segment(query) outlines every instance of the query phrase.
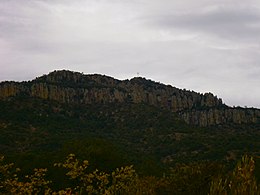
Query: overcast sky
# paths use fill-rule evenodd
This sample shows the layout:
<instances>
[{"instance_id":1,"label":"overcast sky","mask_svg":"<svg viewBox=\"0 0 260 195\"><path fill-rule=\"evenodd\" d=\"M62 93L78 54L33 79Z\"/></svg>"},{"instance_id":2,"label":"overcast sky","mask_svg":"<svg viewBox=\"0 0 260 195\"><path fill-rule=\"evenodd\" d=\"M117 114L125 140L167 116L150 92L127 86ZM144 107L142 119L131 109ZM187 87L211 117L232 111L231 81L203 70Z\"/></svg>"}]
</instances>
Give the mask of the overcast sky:
<instances>
[{"instance_id":1,"label":"overcast sky","mask_svg":"<svg viewBox=\"0 0 260 195\"><path fill-rule=\"evenodd\" d=\"M225 103L231 106L235 105L260 107L260 0L254 0L0 0L0 81L7 80L14 80L18 81L29 80L57 69L67 69L91 74L96 73L105 74L120 79L128 79L134 77L138 74L143 77L182 88L203 92L211 92L222 98Z\"/></svg>"}]
</instances>

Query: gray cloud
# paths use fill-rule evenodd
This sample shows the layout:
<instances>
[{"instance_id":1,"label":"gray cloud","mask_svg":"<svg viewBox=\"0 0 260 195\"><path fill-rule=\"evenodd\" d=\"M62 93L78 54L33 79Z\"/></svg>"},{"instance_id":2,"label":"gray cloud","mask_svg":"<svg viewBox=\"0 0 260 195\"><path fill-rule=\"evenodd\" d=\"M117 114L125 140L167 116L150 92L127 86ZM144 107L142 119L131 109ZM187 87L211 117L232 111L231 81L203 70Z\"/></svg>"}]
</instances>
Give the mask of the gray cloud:
<instances>
[{"instance_id":1,"label":"gray cloud","mask_svg":"<svg viewBox=\"0 0 260 195\"><path fill-rule=\"evenodd\" d=\"M99 0L95 1L89 0L1 0L0 7L0 80L28 80L56 69L69 69L86 73L97 73L106 74L121 79L131 78L139 72L141 76L179 87L204 92L210 91L222 97L226 103L231 105L254 106L260 107L260 88L258 84L260 80L259 34L260 24L259 11L260 3L253 0L244 1L240 0L229 1L219 0L200 0L196 1L184 0L180 1L168 0L161 1L157 0L135 0L131 1L121 0Z\"/></svg>"},{"instance_id":2,"label":"gray cloud","mask_svg":"<svg viewBox=\"0 0 260 195\"><path fill-rule=\"evenodd\" d=\"M168 14L157 17L152 21L154 22L163 28L179 28L202 33L207 33L212 34L224 39L233 40L243 39L250 40L259 40L260 36L260 17L259 10L255 9L245 9L234 7L220 7L215 9L202 12L175 14Z\"/></svg>"}]
</instances>

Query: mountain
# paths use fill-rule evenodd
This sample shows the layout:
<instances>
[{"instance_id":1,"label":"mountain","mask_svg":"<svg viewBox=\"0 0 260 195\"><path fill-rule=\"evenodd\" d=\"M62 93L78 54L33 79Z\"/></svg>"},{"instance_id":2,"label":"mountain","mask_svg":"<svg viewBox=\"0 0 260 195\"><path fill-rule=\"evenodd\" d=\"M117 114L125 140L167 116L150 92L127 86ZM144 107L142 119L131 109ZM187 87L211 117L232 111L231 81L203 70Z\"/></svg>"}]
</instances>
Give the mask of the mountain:
<instances>
[{"instance_id":1,"label":"mountain","mask_svg":"<svg viewBox=\"0 0 260 195\"><path fill-rule=\"evenodd\" d=\"M95 167L110 170L128 164L134 164L138 171L143 174L161 174L163 169L180 162L189 162L201 160L219 160L227 162L232 162L239 158L243 153L259 156L260 146L259 140L260 134L260 110L253 108L230 107L224 104L221 99L210 93L201 94L193 91L183 90L139 77L123 81L102 75L86 75L76 72L63 70L51 72L47 75L41 76L31 81L17 82L8 81L0 83L0 153L5 155L9 161L15 162L23 168L38 167L49 167L53 163L59 161L69 154L74 153L84 159L88 159Z\"/></svg>"},{"instance_id":2,"label":"mountain","mask_svg":"<svg viewBox=\"0 0 260 195\"><path fill-rule=\"evenodd\" d=\"M42 76L32 81L19 83L15 82L4 82L0 84L0 98L2 100L17 96L25 96L39 98L46 100L53 100L62 103L82 105L88 105L98 103L104 104L109 103L121 103L130 102L135 104L142 103L160 108L166 109L178 114L178 116L188 124L197 125L204 127L212 125L217 125L230 123L241 124L260 123L260 110L252 108L242 108L240 107L232 108L222 103L222 100L218 98L211 93L202 94L191 91L183 90L139 77L128 80L121 81L110 77L99 75L85 75L81 73L63 70L61 71L54 71L47 75Z\"/></svg>"}]
</instances>

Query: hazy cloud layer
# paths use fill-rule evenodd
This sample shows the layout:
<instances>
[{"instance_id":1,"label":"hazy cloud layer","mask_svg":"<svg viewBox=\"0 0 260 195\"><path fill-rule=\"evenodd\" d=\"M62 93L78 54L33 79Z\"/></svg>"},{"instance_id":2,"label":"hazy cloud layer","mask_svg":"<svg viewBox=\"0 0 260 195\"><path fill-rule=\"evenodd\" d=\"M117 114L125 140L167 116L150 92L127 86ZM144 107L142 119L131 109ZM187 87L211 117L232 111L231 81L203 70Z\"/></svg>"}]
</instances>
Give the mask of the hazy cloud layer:
<instances>
[{"instance_id":1,"label":"hazy cloud layer","mask_svg":"<svg viewBox=\"0 0 260 195\"><path fill-rule=\"evenodd\" d=\"M68 69L88 73L97 73L106 74L121 79L135 77L138 71L141 76L165 83L171 84L179 87L204 92L210 91L223 98L228 105L255 106L260 107L260 3L256 0L199 0L195 1L185 0L180 1L174 0L108 0L0 0L0 80L28 80L56 69Z\"/></svg>"}]
</instances>

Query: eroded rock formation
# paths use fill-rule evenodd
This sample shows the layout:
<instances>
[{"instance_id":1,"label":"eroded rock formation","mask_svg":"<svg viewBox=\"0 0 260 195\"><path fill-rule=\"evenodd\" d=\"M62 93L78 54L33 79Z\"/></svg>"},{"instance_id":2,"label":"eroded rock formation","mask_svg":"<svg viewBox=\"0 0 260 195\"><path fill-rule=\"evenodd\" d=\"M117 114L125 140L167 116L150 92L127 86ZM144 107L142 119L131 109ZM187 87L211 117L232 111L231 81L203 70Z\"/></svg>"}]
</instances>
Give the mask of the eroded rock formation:
<instances>
[{"instance_id":1,"label":"eroded rock formation","mask_svg":"<svg viewBox=\"0 0 260 195\"><path fill-rule=\"evenodd\" d=\"M4 82L0 84L0 99L7 99L11 97L20 95L58 101L62 103L77 104L110 103L124 102L143 103L171 110L179 114L179 115L186 123L203 126L215 125L229 123L255 123L259 122L260 114L260 110L256 109L231 108L222 103L222 100L210 93L201 94L192 91L182 90L171 86L158 83L142 78L134 78L130 80L126 80L122 81L114 79L110 77L99 75L85 75L80 73L62 70L64 71L56 71L38 78L32 81L19 83L15 82Z\"/></svg>"}]
</instances>

